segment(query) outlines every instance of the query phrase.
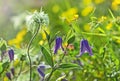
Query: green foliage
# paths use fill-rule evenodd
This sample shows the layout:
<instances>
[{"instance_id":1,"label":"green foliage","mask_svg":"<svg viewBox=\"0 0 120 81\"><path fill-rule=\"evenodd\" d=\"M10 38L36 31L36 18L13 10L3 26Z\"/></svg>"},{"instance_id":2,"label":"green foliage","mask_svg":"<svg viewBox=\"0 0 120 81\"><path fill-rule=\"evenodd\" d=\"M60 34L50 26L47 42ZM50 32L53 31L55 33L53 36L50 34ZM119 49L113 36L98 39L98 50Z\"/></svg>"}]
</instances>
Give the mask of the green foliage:
<instances>
[{"instance_id":1,"label":"green foliage","mask_svg":"<svg viewBox=\"0 0 120 81\"><path fill-rule=\"evenodd\" d=\"M0 49L2 52L5 51L7 46L6 45L6 41L1 38L0 41Z\"/></svg>"},{"instance_id":2,"label":"green foliage","mask_svg":"<svg viewBox=\"0 0 120 81\"><path fill-rule=\"evenodd\" d=\"M2 63L0 63L0 74L3 70Z\"/></svg>"},{"instance_id":3,"label":"green foliage","mask_svg":"<svg viewBox=\"0 0 120 81\"><path fill-rule=\"evenodd\" d=\"M52 68L54 64L53 61L52 57L50 53L45 47L41 46L41 50L44 57L47 63L48 63Z\"/></svg>"},{"instance_id":4,"label":"green foliage","mask_svg":"<svg viewBox=\"0 0 120 81\"><path fill-rule=\"evenodd\" d=\"M81 67L77 64L69 63L62 63L64 64L60 64L58 68L63 69L70 69L79 68Z\"/></svg>"}]
</instances>

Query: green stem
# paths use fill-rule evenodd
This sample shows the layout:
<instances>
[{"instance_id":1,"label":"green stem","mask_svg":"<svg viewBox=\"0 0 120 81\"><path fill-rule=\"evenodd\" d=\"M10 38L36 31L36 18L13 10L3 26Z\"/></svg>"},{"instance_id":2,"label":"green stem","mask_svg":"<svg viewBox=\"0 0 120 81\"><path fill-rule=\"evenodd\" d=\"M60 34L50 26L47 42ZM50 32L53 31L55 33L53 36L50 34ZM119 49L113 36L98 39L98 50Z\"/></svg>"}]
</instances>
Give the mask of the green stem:
<instances>
[{"instance_id":1,"label":"green stem","mask_svg":"<svg viewBox=\"0 0 120 81\"><path fill-rule=\"evenodd\" d=\"M17 81L17 80L20 75L22 71L23 63L23 61L21 61L19 73L18 74L15 81Z\"/></svg>"},{"instance_id":2,"label":"green stem","mask_svg":"<svg viewBox=\"0 0 120 81\"><path fill-rule=\"evenodd\" d=\"M30 81L32 81L32 62L30 56L30 49L32 42L35 38L38 33L40 28L40 23L38 27L37 27L35 32L28 44L27 51L27 55L29 60L30 68Z\"/></svg>"},{"instance_id":3,"label":"green stem","mask_svg":"<svg viewBox=\"0 0 120 81\"><path fill-rule=\"evenodd\" d=\"M51 72L46 81L49 81L53 73L56 69L53 68Z\"/></svg>"},{"instance_id":4,"label":"green stem","mask_svg":"<svg viewBox=\"0 0 120 81\"><path fill-rule=\"evenodd\" d=\"M65 53L57 64L55 64L55 65L52 69L52 71L51 71L49 76L48 76L47 80L44 81L49 81L54 71L56 71L56 70L58 67L60 63L61 63L65 56Z\"/></svg>"}]
</instances>

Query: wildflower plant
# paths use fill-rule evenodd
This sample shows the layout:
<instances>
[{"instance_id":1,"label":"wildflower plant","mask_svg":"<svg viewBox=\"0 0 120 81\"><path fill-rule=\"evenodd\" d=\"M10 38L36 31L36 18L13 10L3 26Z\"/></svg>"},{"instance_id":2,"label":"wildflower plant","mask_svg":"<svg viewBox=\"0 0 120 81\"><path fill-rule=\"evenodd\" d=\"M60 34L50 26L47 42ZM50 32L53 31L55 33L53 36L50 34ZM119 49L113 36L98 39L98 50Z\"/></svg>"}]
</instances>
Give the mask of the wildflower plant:
<instances>
[{"instance_id":1,"label":"wildflower plant","mask_svg":"<svg viewBox=\"0 0 120 81\"><path fill-rule=\"evenodd\" d=\"M79 0L74 1L58 0L54 0L52 1L48 1L44 7L45 12L42 10L33 10L24 14L19 15L17 20L17 16L15 17L15 21L14 25L22 28L14 37L16 37L11 40L6 41L1 38L0 41L0 81L10 81L8 80L15 81L119 81L120 79L120 36L120 18L118 13L119 11L119 5L120 1L118 0L109 1L101 0L83 0L79 1Z\"/></svg>"}]
</instances>

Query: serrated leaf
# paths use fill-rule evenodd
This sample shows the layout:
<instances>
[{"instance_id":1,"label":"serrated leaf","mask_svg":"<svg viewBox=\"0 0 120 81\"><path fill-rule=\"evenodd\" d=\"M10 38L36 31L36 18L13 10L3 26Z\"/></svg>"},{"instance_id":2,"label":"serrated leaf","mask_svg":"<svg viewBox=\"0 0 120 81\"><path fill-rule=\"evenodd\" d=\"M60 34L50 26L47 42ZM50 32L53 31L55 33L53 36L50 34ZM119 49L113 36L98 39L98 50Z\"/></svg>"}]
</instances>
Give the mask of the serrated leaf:
<instances>
[{"instance_id":1,"label":"serrated leaf","mask_svg":"<svg viewBox=\"0 0 120 81\"><path fill-rule=\"evenodd\" d=\"M65 63L60 65L59 64L59 68L63 69L67 68L65 69L71 68L71 69L75 68L79 68L80 66L78 64L68 63L67 64Z\"/></svg>"},{"instance_id":2,"label":"serrated leaf","mask_svg":"<svg viewBox=\"0 0 120 81\"><path fill-rule=\"evenodd\" d=\"M68 44L73 43L75 39L75 38L74 34L68 41Z\"/></svg>"},{"instance_id":3,"label":"serrated leaf","mask_svg":"<svg viewBox=\"0 0 120 81\"><path fill-rule=\"evenodd\" d=\"M53 61L51 56L47 49L45 47L41 46L41 50L46 61L52 68L53 66Z\"/></svg>"}]
</instances>

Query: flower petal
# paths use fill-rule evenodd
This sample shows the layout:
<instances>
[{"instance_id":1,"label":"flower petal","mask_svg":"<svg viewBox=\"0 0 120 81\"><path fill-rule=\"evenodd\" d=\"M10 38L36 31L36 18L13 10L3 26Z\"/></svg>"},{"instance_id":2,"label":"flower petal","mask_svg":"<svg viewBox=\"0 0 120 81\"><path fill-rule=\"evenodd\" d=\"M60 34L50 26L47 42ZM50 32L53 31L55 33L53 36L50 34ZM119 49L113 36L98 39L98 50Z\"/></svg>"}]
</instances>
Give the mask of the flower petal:
<instances>
[{"instance_id":1,"label":"flower petal","mask_svg":"<svg viewBox=\"0 0 120 81\"><path fill-rule=\"evenodd\" d=\"M44 78L45 74L44 75L43 67L41 66L39 66L37 70L38 72L41 76L42 77Z\"/></svg>"},{"instance_id":2,"label":"flower petal","mask_svg":"<svg viewBox=\"0 0 120 81\"><path fill-rule=\"evenodd\" d=\"M9 80L11 80L11 76L10 72L7 72L6 75L7 76Z\"/></svg>"},{"instance_id":3,"label":"flower petal","mask_svg":"<svg viewBox=\"0 0 120 81\"><path fill-rule=\"evenodd\" d=\"M84 42L84 40L81 40L80 47L80 57L84 52L85 54L86 48Z\"/></svg>"},{"instance_id":4,"label":"flower petal","mask_svg":"<svg viewBox=\"0 0 120 81\"><path fill-rule=\"evenodd\" d=\"M64 50L62 46L62 38L61 37L57 37L56 40L54 51L54 53L55 55L60 47L63 49L61 50Z\"/></svg>"},{"instance_id":5,"label":"flower petal","mask_svg":"<svg viewBox=\"0 0 120 81\"><path fill-rule=\"evenodd\" d=\"M14 60L14 53L13 49L9 49L11 50L8 50L8 54L9 54L10 61Z\"/></svg>"},{"instance_id":6,"label":"flower petal","mask_svg":"<svg viewBox=\"0 0 120 81\"><path fill-rule=\"evenodd\" d=\"M91 57L93 55L92 50L87 40L84 40L84 44L86 48L86 50L89 54Z\"/></svg>"}]
</instances>

